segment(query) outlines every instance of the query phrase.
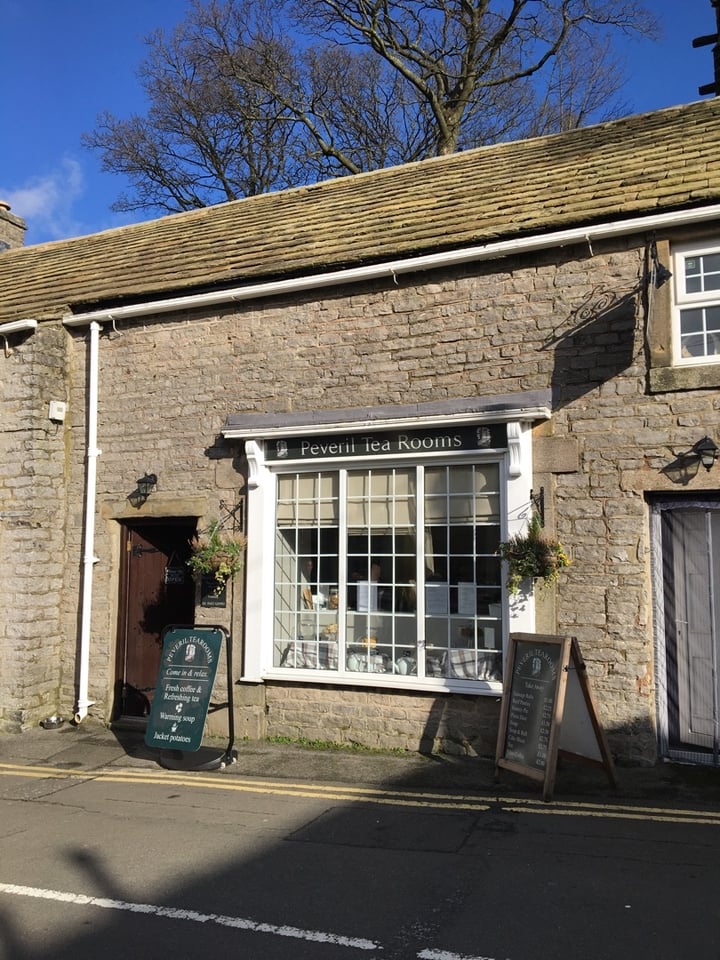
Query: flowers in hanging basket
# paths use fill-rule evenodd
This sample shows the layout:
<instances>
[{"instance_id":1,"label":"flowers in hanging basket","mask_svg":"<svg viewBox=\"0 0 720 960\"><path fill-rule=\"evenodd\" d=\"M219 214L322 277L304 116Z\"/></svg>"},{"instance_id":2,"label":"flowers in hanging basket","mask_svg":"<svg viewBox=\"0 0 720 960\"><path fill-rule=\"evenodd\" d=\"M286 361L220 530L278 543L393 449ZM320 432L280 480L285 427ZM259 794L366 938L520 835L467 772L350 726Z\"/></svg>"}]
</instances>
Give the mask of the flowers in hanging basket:
<instances>
[{"instance_id":1,"label":"flowers in hanging basket","mask_svg":"<svg viewBox=\"0 0 720 960\"><path fill-rule=\"evenodd\" d=\"M517 534L499 545L498 552L508 564L508 588L511 593L517 593L522 581L526 579L541 580L547 585L557 580L560 570L570 564L570 560L561 543L544 532L540 515L535 512L528 525L527 533Z\"/></svg>"},{"instance_id":2,"label":"flowers in hanging basket","mask_svg":"<svg viewBox=\"0 0 720 960\"><path fill-rule=\"evenodd\" d=\"M194 573L204 575L212 575L217 583L216 592L220 592L225 586L228 580L233 578L243 567L247 538L241 533L224 531L218 520L211 520L207 530L198 534L190 541L191 555L187 562Z\"/></svg>"}]
</instances>

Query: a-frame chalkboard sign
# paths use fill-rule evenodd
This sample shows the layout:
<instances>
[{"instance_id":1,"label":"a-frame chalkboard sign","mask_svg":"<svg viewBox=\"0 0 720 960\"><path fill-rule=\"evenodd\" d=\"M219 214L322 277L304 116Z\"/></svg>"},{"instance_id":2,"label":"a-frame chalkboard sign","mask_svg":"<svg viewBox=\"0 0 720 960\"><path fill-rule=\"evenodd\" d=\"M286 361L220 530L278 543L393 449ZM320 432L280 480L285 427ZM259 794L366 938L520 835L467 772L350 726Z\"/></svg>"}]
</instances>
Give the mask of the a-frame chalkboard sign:
<instances>
[{"instance_id":1,"label":"a-frame chalkboard sign","mask_svg":"<svg viewBox=\"0 0 720 960\"><path fill-rule=\"evenodd\" d=\"M614 765L590 690L586 669L577 641L574 637L517 633L511 635L506 669L496 756L496 767L510 770L543 782L543 799L552 800L558 756L577 760L604 768L612 785L616 785Z\"/></svg>"},{"instance_id":2,"label":"a-frame chalkboard sign","mask_svg":"<svg viewBox=\"0 0 720 960\"><path fill-rule=\"evenodd\" d=\"M162 635L162 652L156 690L146 728L145 742L148 747L160 749L160 765L171 769L194 770L209 770L221 768L234 761L233 742L234 736L232 689L231 643L229 633L221 626L186 626L173 624L165 628ZM226 749L203 747L202 741L211 695L223 644L226 648L226 662L228 677L228 700L230 740Z\"/></svg>"}]
</instances>

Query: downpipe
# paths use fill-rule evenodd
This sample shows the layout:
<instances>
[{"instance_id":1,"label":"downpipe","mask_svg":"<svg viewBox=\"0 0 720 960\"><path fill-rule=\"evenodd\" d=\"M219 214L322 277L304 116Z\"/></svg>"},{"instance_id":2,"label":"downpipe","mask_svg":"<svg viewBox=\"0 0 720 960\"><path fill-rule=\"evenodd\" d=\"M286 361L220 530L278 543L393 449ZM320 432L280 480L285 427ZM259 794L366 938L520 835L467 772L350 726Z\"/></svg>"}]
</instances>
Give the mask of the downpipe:
<instances>
[{"instance_id":1,"label":"downpipe","mask_svg":"<svg viewBox=\"0 0 720 960\"><path fill-rule=\"evenodd\" d=\"M94 552L97 475L97 459L101 452L97 446L97 425L99 382L99 338L101 327L97 321L92 321L89 326L89 347L88 408L86 478L86 494L83 533L83 543L81 616L77 703L74 715L74 723L79 724L86 718L89 708L95 701L88 699L89 679L90 641L94 566L99 561Z\"/></svg>"}]
</instances>

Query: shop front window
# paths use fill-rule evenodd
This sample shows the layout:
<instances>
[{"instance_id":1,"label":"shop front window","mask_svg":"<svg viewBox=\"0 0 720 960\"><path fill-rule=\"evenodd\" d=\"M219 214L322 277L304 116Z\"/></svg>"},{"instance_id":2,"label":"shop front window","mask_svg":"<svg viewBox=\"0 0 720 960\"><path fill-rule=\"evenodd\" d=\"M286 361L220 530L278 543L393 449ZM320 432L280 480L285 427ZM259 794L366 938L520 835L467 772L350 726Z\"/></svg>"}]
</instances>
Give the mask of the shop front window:
<instances>
[{"instance_id":1,"label":"shop front window","mask_svg":"<svg viewBox=\"0 0 720 960\"><path fill-rule=\"evenodd\" d=\"M333 672L340 678L371 674L401 684L432 679L500 681L502 656L501 577L497 551L500 540L500 464L458 463L284 473L277 476L274 605L273 668Z\"/></svg>"}]
</instances>

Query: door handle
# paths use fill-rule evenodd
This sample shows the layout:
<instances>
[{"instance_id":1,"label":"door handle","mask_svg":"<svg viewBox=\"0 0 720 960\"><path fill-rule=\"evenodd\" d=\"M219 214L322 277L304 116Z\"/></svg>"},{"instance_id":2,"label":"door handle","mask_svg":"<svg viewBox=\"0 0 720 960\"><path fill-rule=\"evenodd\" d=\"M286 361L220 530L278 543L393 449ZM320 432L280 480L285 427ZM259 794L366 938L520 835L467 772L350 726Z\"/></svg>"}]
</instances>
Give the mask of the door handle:
<instances>
[{"instance_id":1,"label":"door handle","mask_svg":"<svg viewBox=\"0 0 720 960\"><path fill-rule=\"evenodd\" d=\"M139 557L146 553L157 553L161 552L158 548L150 547L144 547L140 545L136 545L132 547L132 555L135 557Z\"/></svg>"}]
</instances>

